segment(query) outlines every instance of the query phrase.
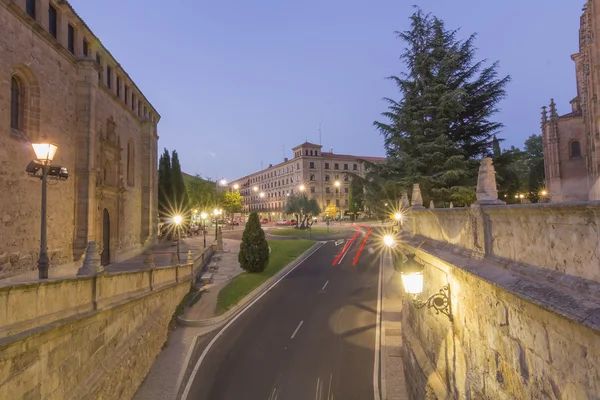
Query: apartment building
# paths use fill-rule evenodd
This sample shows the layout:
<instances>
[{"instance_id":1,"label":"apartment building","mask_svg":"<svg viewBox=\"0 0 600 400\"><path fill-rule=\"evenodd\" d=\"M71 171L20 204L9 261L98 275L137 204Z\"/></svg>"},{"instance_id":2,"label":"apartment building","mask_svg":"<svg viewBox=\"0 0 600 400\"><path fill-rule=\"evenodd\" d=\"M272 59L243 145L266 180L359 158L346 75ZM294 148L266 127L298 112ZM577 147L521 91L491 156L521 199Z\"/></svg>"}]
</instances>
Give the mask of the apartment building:
<instances>
[{"instance_id":1,"label":"apartment building","mask_svg":"<svg viewBox=\"0 0 600 400\"><path fill-rule=\"evenodd\" d=\"M331 151L323 153L321 145L306 142L293 148L293 159L285 158L283 162L275 165L270 164L267 168L231 182L232 187L238 185L240 193L244 199L244 213L259 212L262 217L267 217L271 219L278 219L283 217L288 196L302 192L318 201L322 210L322 216L335 209L336 215L348 209L349 195L349 188L352 174L363 176L365 171L361 160L378 163L386 161L384 157L369 157L353 155L336 154Z\"/></svg>"}]
</instances>

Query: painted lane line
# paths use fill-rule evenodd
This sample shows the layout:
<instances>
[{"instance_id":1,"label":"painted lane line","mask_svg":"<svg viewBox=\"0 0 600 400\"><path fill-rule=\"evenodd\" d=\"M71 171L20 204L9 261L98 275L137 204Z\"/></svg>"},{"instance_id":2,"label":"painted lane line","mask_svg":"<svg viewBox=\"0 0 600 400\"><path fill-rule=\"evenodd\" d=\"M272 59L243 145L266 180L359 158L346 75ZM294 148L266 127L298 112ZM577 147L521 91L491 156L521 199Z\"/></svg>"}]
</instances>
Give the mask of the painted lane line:
<instances>
[{"instance_id":1,"label":"painted lane line","mask_svg":"<svg viewBox=\"0 0 600 400\"><path fill-rule=\"evenodd\" d=\"M330 281L326 281L324 285L321 290L322 291L324 291L329 282Z\"/></svg>"},{"instance_id":2,"label":"painted lane line","mask_svg":"<svg viewBox=\"0 0 600 400\"><path fill-rule=\"evenodd\" d=\"M187 400L188 397L195 378L203 361L206 357L209 351L223 333L241 316L264 296L271 291L271 289L284 279L298 267L301 265L321 248L326 242L319 242L319 245L302 260L295 265L278 279L266 290L255 299L247 305L230 320L209 343L202 353L191 374L188 380L184 391L181 397L181 400Z\"/></svg>"},{"instance_id":3,"label":"painted lane line","mask_svg":"<svg viewBox=\"0 0 600 400\"><path fill-rule=\"evenodd\" d=\"M380 366L381 336L381 298L382 285L383 265L383 256L380 254L379 273L378 281L377 304L376 322L375 345L374 366L373 377L374 399L377 400L381 400L380 383L379 370Z\"/></svg>"},{"instance_id":4,"label":"painted lane line","mask_svg":"<svg viewBox=\"0 0 600 400\"><path fill-rule=\"evenodd\" d=\"M294 339L294 338L299 330L303 323L303 321L300 321L300 322L297 327L294 331L290 339Z\"/></svg>"},{"instance_id":5,"label":"painted lane line","mask_svg":"<svg viewBox=\"0 0 600 400\"><path fill-rule=\"evenodd\" d=\"M345 257L350 251L350 250L355 241L356 243L356 237L353 237L351 241L349 242L345 252L342 256L338 263L339 266L343 261ZM361 231L360 231L354 236L359 236L357 235L363 232Z\"/></svg>"},{"instance_id":6,"label":"painted lane line","mask_svg":"<svg viewBox=\"0 0 600 400\"><path fill-rule=\"evenodd\" d=\"M368 238L372 232L373 231L369 229L360 247L359 248L357 253L353 261L353 265L356 265Z\"/></svg>"},{"instance_id":7,"label":"painted lane line","mask_svg":"<svg viewBox=\"0 0 600 400\"><path fill-rule=\"evenodd\" d=\"M332 266L335 266L343 255L344 255L345 252L352 243L356 237L357 237L360 232L361 231L357 231L352 237L351 239L347 241L345 245L342 249L342 250L337 256L334 261L333 260Z\"/></svg>"},{"instance_id":8,"label":"painted lane line","mask_svg":"<svg viewBox=\"0 0 600 400\"><path fill-rule=\"evenodd\" d=\"M328 391L327 400L331 400L332 398L331 388L332 386L332 374L330 374L329 386Z\"/></svg>"},{"instance_id":9,"label":"painted lane line","mask_svg":"<svg viewBox=\"0 0 600 400\"><path fill-rule=\"evenodd\" d=\"M316 391L315 400L320 400L321 396L320 397L321 389L321 383L320 376L317 380Z\"/></svg>"}]
</instances>

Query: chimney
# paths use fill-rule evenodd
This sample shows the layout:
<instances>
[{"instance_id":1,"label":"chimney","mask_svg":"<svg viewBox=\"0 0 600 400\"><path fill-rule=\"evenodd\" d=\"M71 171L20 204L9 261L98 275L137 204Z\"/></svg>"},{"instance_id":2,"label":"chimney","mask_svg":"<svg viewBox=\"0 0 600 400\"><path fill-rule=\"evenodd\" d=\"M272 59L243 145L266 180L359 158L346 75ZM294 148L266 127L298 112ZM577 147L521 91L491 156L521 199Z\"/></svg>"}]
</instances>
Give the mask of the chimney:
<instances>
[{"instance_id":1,"label":"chimney","mask_svg":"<svg viewBox=\"0 0 600 400\"><path fill-rule=\"evenodd\" d=\"M334 154L333 153L333 149L334 148L330 147L330 153Z\"/></svg>"},{"instance_id":2,"label":"chimney","mask_svg":"<svg viewBox=\"0 0 600 400\"><path fill-rule=\"evenodd\" d=\"M287 162L288 160L288 159L286 156L284 159L284 162Z\"/></svg>"},{"instance_id":3,"label":"chimney","mask_svg":"<svg viewBox=\"0 0 600 400\"><path fill-rule=\"evenodd\" d=\"M270 163L268 168L272 168L274 166L271 164Z\"/></svg>"}]
</instances>

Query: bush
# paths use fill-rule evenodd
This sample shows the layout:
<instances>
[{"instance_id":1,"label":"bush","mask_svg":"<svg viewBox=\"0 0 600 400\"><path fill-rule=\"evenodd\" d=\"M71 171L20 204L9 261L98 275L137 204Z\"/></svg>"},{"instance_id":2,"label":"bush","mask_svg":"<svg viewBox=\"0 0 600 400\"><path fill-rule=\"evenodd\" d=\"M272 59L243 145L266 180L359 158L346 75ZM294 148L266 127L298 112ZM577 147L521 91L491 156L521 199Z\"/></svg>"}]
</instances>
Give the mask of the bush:
<instances>
[{"instance_id":1,"label":"bush","mask_svg":"<svg viewBox=\"0 0 600 400\"><path fill-rule=\"evenodd\" d=\"M251 273L264 271L269 261L269 248L268 243L265 237L265 233L261 227L257 213L253 211L250 215L245 228L240 246L240 250L238 256L238 260L242 269Z\"/></svg>"}]
</instances>

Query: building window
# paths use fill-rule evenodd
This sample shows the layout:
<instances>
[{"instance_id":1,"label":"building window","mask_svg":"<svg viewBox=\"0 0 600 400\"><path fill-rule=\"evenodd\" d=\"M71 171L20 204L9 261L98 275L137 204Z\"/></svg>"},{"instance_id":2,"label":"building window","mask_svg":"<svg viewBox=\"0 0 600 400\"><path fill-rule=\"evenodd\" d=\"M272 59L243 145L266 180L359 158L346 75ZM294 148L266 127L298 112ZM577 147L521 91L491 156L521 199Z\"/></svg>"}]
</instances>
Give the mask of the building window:
<instances>
[{"instance_id":1,"label":"building window","mask_svg":"<svg viewBox=\"0 0 600 400\"><path fill-rule=\"evenodd\" d=\"M324 169L325 167L325 169L329 169L330 167L328 162L326 162L325 165Z\"/></svg>"},{"instance_id":2,"label":"building window","mask_svg":"<svg viewBox=\"0 0 600 400\"><path fill-rule=\"evenodd\" d=\"M120 78L121 77L117 76L116 81L116 93L119 98L120 96L121 90L121 83Z\"/></svg>"},{"instance_id":3,"label":"building window","mask_svg":"<svg viewBox=\"0 0 600 400\"><path fill-rule=\"evenodd\" d=\"M101 58L99 54L96 54L96 61L100 68L100 69L98 72L98 81L99 83L102 82L102 67Z\"/></svg>"},{"instance_id":4,"label":"building window","mask_svg":"<svg viewBox=\"0 0 600 400\"><path fill-rule=\"evenodd\" d=\"M330 192L330 188L328 187L327 186L325 190L328 195Z\"/></svg>"},{"instance_id":5,"label":"building window","mask_svg":"<svg viewBox=\"0 0 600 400\"><path fill-rule=\"evenodd\" d=\"M325 175L325 181L329 181L330 179L329 175Z\"/></svg>"},{"instance_id":6,"label":"building window","mask_svg":"<svg viewBox=\"0 0 600 400\"><path fill-rule=\"evenodd\" d=\"M297 163L297 169L300 169L300 165L301 164Z\"/></svg>"},{"instance_id":7,"label":"building window","mask_svg":"<svg viewBox=\"0 0 600 400\"><path fill-rule=\"evenodd\" d=\"M51 5L50 4L48 9L49 23L49 33L55 38L57 38L57 12L55 8Z\"/></svg>"},{"instance_id":8,"label":"building window","mask_svg":"<svg viewBox=\"0 0 600 400\"><path fill-rule=\"evenodd\" d=\"M112 68L109 66L107 66L106 69L106 83L108 88L112 88Z\"/></svg>"},{"instance_id":9,"label":"building window","mask_svg":"<svg viewBox=\"0 0 600 400\"><path fill-rule=\"evenodd\" d=\"M137 111L139 117L141 114L142 104L141 106L141 101L138 100Z\"/></svg>"},{"instance_id":10,"label":"building window","mask_svg":"<svg viewBox=\"0 0 600 400\"><path fill-rule=\"evenodd\" d=\"M349 192L349 190L346 186L344 189L344 193L348 194Z\"/></svg>"},{"instance_id":11,"label":"building window","mask_svg":"<svg viewBox=\"0 0 600 400\"><path fill-rule=\"evenodd\" d=\"M127 145L127 184L130 186L134 186L135 163L135 152L134 143L130 140Z\"/></svg>"},{"instance_id":12,"label":"building window","mask_svg":"<svg viewBox=\"0 0 600 400\"><path fill-rule=\"evenodd\" d=\"M132 93L131 100L131 107L132 111L135 111L135 103L136 103L135 99L135 95L136 94Z\"/></svg>"},{"instance_id":13,"label":"building window","mask_svg":"<svg viewBox=\"0 0 600 400\"><path fill-rule=\"evenodd\" d=\"M129 104L128 100L129 98L128 93L129 95L129 89L127 85L124 88L124 101L127 106Z\"/></svg>"},{"instance_id":14,"label":"building window","mask_svg":"<svg viewBox=\"0 0 600 400\"><path fill-rule=\"evenodd\" d=\"M326 199L326 205L329 206L331 202L331 200L330 199Z\"/></svg>"},{"instance_id":15,"label":"building window","mask_svg":"<svg viewBox=\"0 0 600 400\"><path fill-rule=\"evenodd\" d=\"M83 44L82 48L83 52L83 55L87 57L88 55L89 57L89 45L87 41L88 40L83 39L82 45Z\"/></svg>"},{"instance_id":16,"label":"building window","mask_svg":"<svg viewBox=\"0 0 600 400\"><path fill-rule=\"evenodd\" d=\"M310 191L311 193L315 193L315 187L310 187Z\"/></svg>"},{"instance_id":17,"label":"building window","mask_svg":"<svg viewBox=\"0 0 600 400\"><path fill-rule=\"evenodd\" d=\"M334 169L337 170L339 169L339 164L337 163L334 164Z\"/></svg>"},{"instance_id":18,"label":"building window","mask_svg":"<svg viewBox=\"0 0 600 400\"><path fill-rule=\"evenodd\" d=\"M314 162L310 162L309 164L309 168L314 169L315 167L315 166Z\"/></svg>"},{"instance_id":19,"label":"building window","mask_svg":"<svg viewBox=\"0 0 600 400\"><path fill-rule=\"evenodd\" d=\"M348 170L349 168L348 169L348 164L344 164L344 170Z\"/></svg>"},{"instance_id":20,"label":"building window","mask_svg":"<svg viewBox=\"0 0 600 400\"><path fill-rule=\"evenodd\" d=\"M313 174L310 175L310 180L313 181L315 180L315 175Z\"/></svg>"},{"instance_id":21,"label":"building window","mask_svg":"<svg viewBox=\"0 0 600 400\"><path fill-rule=\"evenodd\" d=\"M344 181L347 182L349 181L349 177L347 176L348 175L344 176Z\"/></svg>"},{"instance_id":22,"label":"building window","mask_svg":"<svg viewBox=\"0 0 600 400\"><path fill-rule=\"evenodd\" d=\"M26 0L26 12L31 18L36 19L36 0Z\"/></svg>"},{"instance_id":23,"label":"building window","mask_svg":"<svg viewBox=\"0 0 600 400\"><path fill-rule=\"evenodd\" d=\"M358 168L357 164L353 164L353 169L355 172Z\"/></svg>"},{"instance_id":24,"label":"building window","mask_svg":"<svg viewBox=\"0 0 600 400\"><path fill-rule=\"evenodd\" d=\"M12 75L11 82L11 128L22 132L23 124L23 85L21 81L16 77Z\"/></svg>"},{"instance_id":25,"label":"building window","mask_svg":"<svg viewBox=\"0 0 600 400\"><path fill-rule=\"evenodd\" d=\"M305 154L307 157L309 153L308 150L305 150Z\"/></svg>"},{"instance_id":26,"label":"building window","mask_svg":"<svg viewBox=\"0 0 600 400\"><path fill-rule=\"evenodd\" d=\"M336 199L336 207L339 207L340 205L340 200L338 199Z\"/></svg>"},{"instance_id":27,"label":"building window","mask_svg":"<svg viewBox=\"0 0 600 400\"><path fill-rule=\"evenodd\" d=\"M72 53L73 54L75 53L74 44L74 38L75 34L74 31L74 27L70 24L68 24L68 51Z\"/></svg>"},{"instance_id":28,"label":"building window","mask_svg":"<svg viewBox=\"0 0 600 400\"><path fill-rule=\"evenodd\" d=\"M581 157L581 153L580 142L576 140L575 140L570 143L570 148L571 158L577 158Z\"/></svg>"}]
</instances>

